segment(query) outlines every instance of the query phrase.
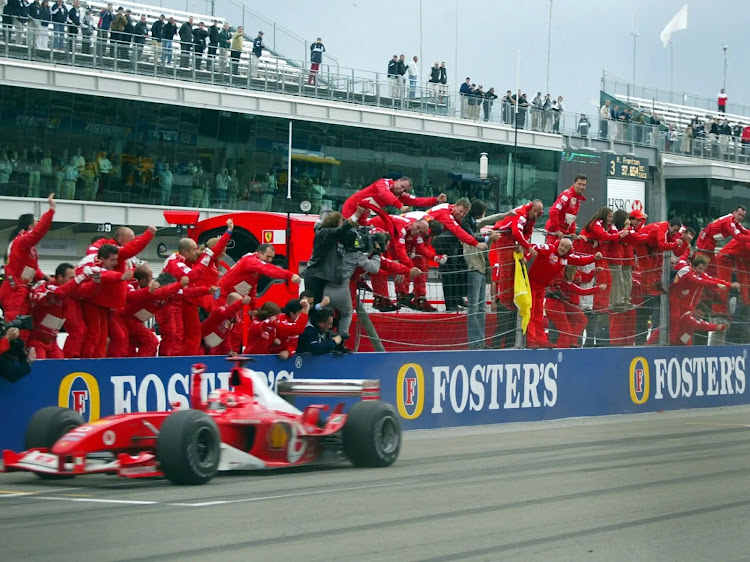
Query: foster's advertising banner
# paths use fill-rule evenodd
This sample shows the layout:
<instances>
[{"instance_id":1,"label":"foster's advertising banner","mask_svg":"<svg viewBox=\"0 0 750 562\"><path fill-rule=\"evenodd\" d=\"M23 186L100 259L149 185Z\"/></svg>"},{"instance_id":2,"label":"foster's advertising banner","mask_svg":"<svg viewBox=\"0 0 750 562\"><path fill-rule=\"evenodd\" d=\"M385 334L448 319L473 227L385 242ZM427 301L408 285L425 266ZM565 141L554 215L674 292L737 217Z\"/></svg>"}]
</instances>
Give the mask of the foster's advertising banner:
<instances>
[{"instance_id":1,"label":"foster's advertising banner","mask_svg":"<svg viewBox=\"0 0 750 562\"><path fill-rule=\"evenodd\" d=\"M382 399L395 405L405 429L421 429L631 413L689 408L726 406L750 403L746 380L747 346L555 350L461 351L409 353L373 353L318 357L298 356L284 362L273 356L259 356L249 366L262 374L272 388L280 380L292 378L380 378ZM188 406L191 365L199 361L208 364L204 393L229 386L230 364L223 358L210 357L37 361L30 376L14 384L0 380L0 448L22 448L25 425L36 410L49 404L77 409L88 422L116 413L169 409Z\"/></svg>"}]
</instances>

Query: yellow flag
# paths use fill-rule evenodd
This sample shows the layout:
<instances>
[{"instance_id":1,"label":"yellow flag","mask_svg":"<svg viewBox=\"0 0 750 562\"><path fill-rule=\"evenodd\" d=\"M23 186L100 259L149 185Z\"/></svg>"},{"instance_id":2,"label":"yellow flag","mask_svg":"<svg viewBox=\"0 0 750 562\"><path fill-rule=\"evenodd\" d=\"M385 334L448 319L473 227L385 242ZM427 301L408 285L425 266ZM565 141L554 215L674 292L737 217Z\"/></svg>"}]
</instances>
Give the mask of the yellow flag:
<instances>
[{"instance_id":1,"label":"yellow flag","mask_svg":"<svg viewBox=\"0 0 750 562\"><path fill-rule=\"evenodd\" d=\"M525 335L530 320L532 303L532 299L527 270L525 264L521 262L522 253L514 252L515 266L514 289L514 302L522 319L522 330Z\"/></svg>"}]
</instances>

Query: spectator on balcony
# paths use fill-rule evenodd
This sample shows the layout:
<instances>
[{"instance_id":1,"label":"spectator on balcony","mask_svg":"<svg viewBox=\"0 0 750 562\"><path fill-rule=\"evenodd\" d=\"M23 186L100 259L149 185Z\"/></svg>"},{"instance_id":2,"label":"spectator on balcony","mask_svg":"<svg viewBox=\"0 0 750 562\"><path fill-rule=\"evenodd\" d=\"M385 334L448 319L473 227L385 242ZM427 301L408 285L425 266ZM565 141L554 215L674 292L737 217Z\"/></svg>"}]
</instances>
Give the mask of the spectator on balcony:
<instances>
[{"instance_id":1,"label":"spectator on balcony","mask_svg":"<svg viewBox=\"0 0 750 562\"><path fill-rule=\"evenodd\" d=\"M67 19L68 27L68 49L71 53L75 50L75 46L78 40L79 29L81 26L81 19L80 4L79 0L74 0L73 5L68 11Z\"/></svg>"},{"instance_id":2,"label":"spectator on balcony","mask_svg":"<svg viewBox=\"0 0 750 562\"><path fill-rule=\"evenodd\" d=\"M16 20L18 23L19 31L16 36L16 42L20 45L30 45L34 44L30 40L28 32L26 28L29 17L29 0L19 0L16 11Z\"/></svg>"},{"instance_id":3,"label":"spectator on balcony","mask_svg":"<svg viewBox=\"0 0 750 562\"><path fill-rule=\"evenodd\" d=\"M551 99L551 95L548 93L545 97L542 107L542 131L546 132L550 132L552 120L551 117L553 102Z\"/></svg>"},{"instance_id":4,"label":"spectator on balcony","mask_svg":"<svg viewBox=\"0 0 750 562\"><path fill-rule=\"evenodd\" d=\"M168 206L170 203L171 193L173 185L173 174L170 168L169 164L164 164L158 175L161 200L161 206Z\"/></svg>"},{"instance_id":5,"label":"spectator on balcony","mask_svg":"<svg viewBox=\"0 0 750 562\"><path fill-rule=\"evenodd\" d=\"M174 17L170 17L167 23L163 26L161 36L162 41L161 48L161 62L162 66L172 63L173 51L173 40L177 32L177 28Z\"/></svg>"},{"instance_id":6,"label":"spectator on balcony","mask_svg":"<svg viewBox=\"0 0 750 562\"><path fill-rule=\"evenodd\" d=\"M473 82L470 86L469 91L467 97L468 102L467 111L467 119L474 120L478 114L477 106L481 103L478 99L478 90L475 84Z\"/></svg>"},{"instance_id":7,"label":"spectator on balcony","mask_svg":"<svg viewBox=\"0 0 750 562\"><path fill-rule=\"evenodd\" d=\"M418 58L415 54L412 61L407 65L407 71L409 79L409 99L415 99L416 95L416 87L419 77L419 71Z\"/></svg>"},{"instance_id":8,"label":"spectator on balcony","mask_svg":"<svg viewBox=\"0 0 750 562\"><path fill-rule=\"evenodd\" d=\"M40 34L41 16L41 6L39 0L35 0L28 6L28 20L27 24L28 44L33 47L39 48L38 39Z\"/></svg>"},{"instance_id":9,"label":"spectator on balcony","mask_svg":"<svg viewBox=\"0 0 750 562\"><path fill-rule=\"evenodd\" d=\"M404 54L401 54L399 58L398 65L398 77L396 81L397 85L397 97L402 100L403 100L405 93L405 85L407 69L407 65Z\"/></svg>"},{"instance_id":10,"label":"spectator on balcony","mask_svg":"<svg viewBox=\"0 0 750 562\"><path fill-rule=\"evenodd\" d=\"M517 96L518 110L517 127L521 129L525 129L526 118L529 106L526 94L522 94L519 89Z\"/></svg>"},{"instance_id":11,"label":"spectator on balcony","mask_svg":"<svg viewBox=\"0 0 750 562\"><path fill-rule=\"evenodd\" d=\"M610 104L611 104L610 100L606 100L604 104L601 107L599 113L599 133L600 139L605 140L609 140L609 123L608 123L611 118Z\"/></svg>"},{"instance_id":12,"label":"spectator on balcony","mask_svg":"<svg viewBox=\"0 0 750 562\"><path fill-rule=\"evenodd\" d=\"M161 57L161 53L163 30L166 23L166 16L162 13L157 20L151 25L151 42L153 54L153 61L156 66Z\"/></svg>"},{"instance_id":13,"label":"spectator on balcony","mask_svg":"<svg viewBox=\"0 0 750 562\"><path fill-rule=\"evenodd\" d=\"M92 53L92 38L96 32L96 27L91 10L87 9L81 22L82 46L82 53L89 55Z\"/></svg>"},{"instance_id":14,"label":"spectator on balcony","mask_svg":"<svg viewBox=\"0 0 750 562\"><path fill-rule=\"evenodd\" d=\"M134 49L134 59L139 62L143 54L147 38L149 34L149 30L145 15L141 15L139 21L135 24L133 37Z\"/></svg>"},{"instance_id":15,"label":"spectator on balcony","mask_svg":"<svg viewBox=\"0 0 750 562\"><path fill-rule=\"evenodd\" d=\"M512 124L514 121L514 109L515 99L513 95L511 90L508 90L505 95L502 99L503 119L503 123L508 124Z\"/></svg>"},{"instance_id":16,"label":"spectator on balcony","mask_svg":"<svg viewBox=\"0 0 750 562\"><path fill-rule=\"evenodd\" d=\"M123 36L127 24L127 20L123 8L119 7L110 28L110 33L111 41L114 45L114 52L111 48L111 54L113 54L113 58L121 58L122 54L124 37Z\"/></svg>"},{"instance_id":17,"label":"spectator on balcony","mask_svg":"<svg viewBox=\"0 0 750 562\"><path fill-rule=\"evenodd\" d=\"M257 36L253 42L250 64L250 76L255 79L258 76L259 62L265 47L263 40L263 32L259 31Z\"/></svg>"},{"instance_id":18,"label":"spectator on balcony","mask_svg":"<svg viewBox=\"0 0 750 562\"><path fill-rule=\"evenodd\" d=\"M104 56L107 43L110 36L110 30L115 18L115 15L112 3L108 3L106 7L99 12L97 51L100 57ZM111 43L110 46L110 57L114 57L114 49Z\"/></svg>"},{"instance_id":19,"label":"spectator on balcony","mask_svg":"<svg viewBox=\"0 0 750 562\"><path fill-rule=\"evenodd\" d=\"M219 72L223 74L226 71L230 48L231 46L232 34L229 27L229 24L225 22L222 29L219 33Z\"/></svg>"},{"instance_id":20,"label":"spectator on balcony","mask_svg":"<svg viewBox=\"0 0 750 562\"><path fill-rule=\"evenodd\" d=\"M588 138L590 127L590 122L585 114L581 114L578 121L577 130L578 133L581 137Z\"/></svg>"},{"instance_id":21,"label":"spectator on balcony","mask_svg":"<svg viewBox=\"0 0 750 562\"><path fill-rule=\"evenodd\" d=\"M471 92L472 87L470 77L467 77L464 83L460 86L459 91L461 108L460 109L460 114L461 118L468 118L468 103Z\"/></svg>"},{"instance_id":22,"label":"spectator on balcony","mask_svg":"<svg viewBox=\"0 0 750 562\"><path fill-rule=\"evenodd\" d=\"M441 72L439 63L435 62L430 72L430 78L428 82L428 90L431 97L437 99L440 84ZM396 56L395 54L392 62L397 63ZM391 63L389 63L389 74L390 72L390 67Z\"/></svg>"},{"instance_id":23,"label":"spectator on balcony","mask_svg":"<svg viewBox=\"0 0 750 562\"><path fill-rule=\"evenodd\" d=\"M559 134L560 134L561 121L564 113L563 97L559 96L555 103L553 103L552 112L553 110L553 132Z\"/></svg>"},{"instance_id":24,"label":"spectator on balcony","mask_svg":"<svg viewBox=\"0 0 750 562\"><path fill-rule=\"evenodd\" d=\"M239 74L239 65L244 43L244 30L242 26L238 26L236 33L232 34L231 45L232 70L232 74L237 75Z\"/></svg>"},{"instance_id":25,"label":"spectator on balcony","mask_svg":"<svg viewBox=\"0 0 750 562\"><path fill-rule=\"evenodd\" d=\"M130 58L130 44L133 43L134 36L135 30L135 23L133 19L131 9L126 9L125 14L126 23L125 25L123 34L121 35L122 41L125 46L123 50L123 58L127 59Z\"/></svg>"},{"instance_id":26,"label":"spectator on balcony","mask_svg":"<svg viewBox=\"0 0 750 562\"><path fill-rule=\"evenodd\" d=\"M398 90L398 80L399 76L398 69L398 57L395 53L392 58L389 62L387 68L387 78L390 83L390 94L391 98L396 98Z\"/></svg>"},{"instance_id":27,"label":"spectator on balcony","mask_svg":"<svg viewBox=\"0 0 750 562\"><path fill-rule=\"evenodd\" d=\"M187 22L183 23L179 30L180 44L180 68L189 68L189 61L191 57L194 43L193 32L193 23L194 19L191 15Z\"/></svg>"},{"instance_id":28,"label":"spectator on balcony","mask_svg":"<svg viewBox=\"0 0 750 562\"><path fill-rule=\"evenodd\" d=\"M63 0L58 0L52 7L50 12L53 25L53 48L58 49L64 49L64 37L65 27L68 17L68 10Z\"/></svg>"},{"instance_id":29,"label":"spectator on balcony","mask_svg":"<svg viewBox=\"0 0 750 562\"><path fill-rule=\"evenodd\" d=\"M215 70L215 65L214 63L216 58L219 41L219 36L220 30L217 20L213 20L213 24L208 30L208 59L207 66L208 70Z\"/></svg>"},{"instance_id":30,"label":"spectator on balcony","mask_svg":"<svg viewBox=\"0 0 750 562\"><path fill-rule=\"evenodd\" d=\"M693 128L688 124L685 129L681 142L681 146L680 149L682 153L687 154L692 154L692 144Z\"/></svg>"},{"instance_id":31,"label":"spectator on balcony","mask_svg":"<svg viewBox=\"0 0 750 562\"><path fill-rule=\"evenodd\" d=\"M541 114L543 106L543 101L541 96L541 92L537 92L536 96L532 99L531 106L531 126L533 131L539 131L539 127L541 119Z\"/></svg>"},{"instance_id":32,"label":"spectator on balcony","mask_svg":"<svg viewBox=\"0 0 750 562\"><path fill-rule=\"evenodd\" d=\"M443 104L443 97L447 95L448 89L448 82L446 64L445 62L441 62L440 69L440 74L438 90L438 103Z\"/></svg>"},{"instance_id":33,"label":"spectator on balcony","mask_svg":"<svg viewBox=\"0 0 750 562\"><path fill-rule=\"evenodd\" d=\"M197 28L193 30L193 34L195 55L195 70L201 70L202 58L206 47L206 43L208 36L208 32L205 28L205 24L201 21Z\"/></svg>"},{"instance_id":34,"label":"spectator on balcony","mask_svg":"<svg viewBox=\"0 0 750 562\"><path fill-rule=\"evenodd\" d=\"M722 113L726 113L726 108L728 97L726 93L724 88L722 88L717 96L718 112Z\"/></svg>"},{"instance_id":35,"label":"spectator on balcony","mask_svg":"<svg viewBox=\"0 0 750 562\"><path fill-rule=\"evenodd\" d=\"M322 38L318 37L316 41L310 45L310 58L311 64L307 84L312 85L320 69L320 65L322 64L323 53L325 52L325 47L322 42Z\"/></svg>"},{"instance_id":36,"label":"spectator on balcony","mask_svg":"<svg viewBox=\"0 0 750 562\"><path fill-rule=\"evenodd\" d=\"M498 97L495 93L494 87L491 87L485 95L483 103L484 115L484 121L487 122L490 120L491 113L491 109L494 102Z\"/></svg>"}]
</instances>

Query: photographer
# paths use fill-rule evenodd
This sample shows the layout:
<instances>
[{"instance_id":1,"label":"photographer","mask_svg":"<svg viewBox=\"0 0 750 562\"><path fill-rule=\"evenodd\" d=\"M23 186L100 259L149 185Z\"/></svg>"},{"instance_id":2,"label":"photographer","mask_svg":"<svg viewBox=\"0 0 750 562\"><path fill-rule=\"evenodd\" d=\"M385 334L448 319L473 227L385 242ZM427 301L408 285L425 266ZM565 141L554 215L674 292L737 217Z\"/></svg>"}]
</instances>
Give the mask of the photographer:
<instances>
[{"instance_id":1,"label":"photographer","mask_svg":"<svg viewBox=\"0 0 750 562\"><path fill-rule=\"evenodd\" d=\"M5 331L0 340L0 376L11 382L16 382L31 372L31 364L36 358L33 348L28 354L20 337L20 329L31 329L30 317L26 316L21 316L12 322L7 324L0 322L0 331Z\"/></svg>"},{"instance_id":2,"label":"photographer","mask_svg":"<svg viewBox=\"0 0 750 562\"><path fill-rule=\"evenodd\" d=\"M326 308L321 310L312 310L309 323L299 338L297 349L297 354L306 353L310 353L313 355L324 355L332 353L341 348L344 338L340 335L336 335L332 332L333 320L333 311Z\"/></svg>"},{"instance_id":3,"label":"photographer","mask_svg":"<svg viewBox=\"0 0 750 562\"><path fill-rule=\"evenodd\" d=\"M386 238L384 233L370 234L370 231L348 230L342 240L344 252L339 268L340 273L339 278L336 282L327 282L323 290L323 295L328 298L335 309L339 311L340 317L338 331L346 340L351 325L353 314L352 292L350 288L350 281L355 271L358 267L371 274L377 274L380 270L380 255L386 248Z\"/></svg>"},{"instance_id":4,"label":"photographer","mask_svg":"<svg viewBox=\"0 0 750 562\"><path fill-rule=\"evenodd\" d=\"M344 253L342 242L347 233L357 225L360 217L367 211L358 206L355 214L345 221L340 212L329 212L316 229L311 257L304 275L306 289L312 292L316 303L322 301L324 288L327 283L341 283L342 279L341 272L341 265Z\"/></svg>"}]
</instances>

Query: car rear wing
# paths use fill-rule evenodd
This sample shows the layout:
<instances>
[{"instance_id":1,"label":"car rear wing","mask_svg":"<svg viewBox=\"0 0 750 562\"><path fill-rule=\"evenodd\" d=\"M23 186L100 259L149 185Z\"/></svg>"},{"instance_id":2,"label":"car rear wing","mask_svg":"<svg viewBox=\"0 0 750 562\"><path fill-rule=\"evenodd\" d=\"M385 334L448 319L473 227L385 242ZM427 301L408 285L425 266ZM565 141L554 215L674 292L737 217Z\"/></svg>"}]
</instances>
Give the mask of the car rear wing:
<instances>
[{"instance_id":1,"label":"car rear wing","mask_svg":"<svg viewBox=\"0 0 750 562\"><path fill-rule=\"evenodd\" d=\"M364 400L380 400L380 380L371 379L293 379L277 382L277 392L279 396L286 397L358 397Z\"/></svg>"}]
</instances>

